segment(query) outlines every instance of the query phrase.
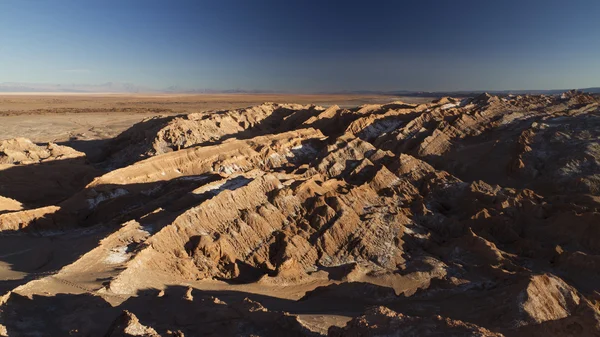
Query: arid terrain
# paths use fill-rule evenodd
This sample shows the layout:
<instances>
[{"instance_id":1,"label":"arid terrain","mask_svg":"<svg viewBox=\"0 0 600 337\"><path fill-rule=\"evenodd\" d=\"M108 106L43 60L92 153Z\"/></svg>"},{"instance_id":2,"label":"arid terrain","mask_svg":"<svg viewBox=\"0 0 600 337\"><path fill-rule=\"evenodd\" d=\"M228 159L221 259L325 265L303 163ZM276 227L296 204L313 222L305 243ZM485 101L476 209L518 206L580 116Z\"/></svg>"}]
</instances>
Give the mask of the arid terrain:
<instances>
[{"instance_id":1,"label":"arid terrain","mask_svg":"<svg viewBox=\"0 0 600 337\"><path fill-rule=\"evenodd\" d=\"M485 94L470 98L416 99L384 96L216 95L149 96L133 95L0 95L0 336L557 336L600 336L600 97L572 91L557 96L496 96Z\"/></svg>"}]
</instances>

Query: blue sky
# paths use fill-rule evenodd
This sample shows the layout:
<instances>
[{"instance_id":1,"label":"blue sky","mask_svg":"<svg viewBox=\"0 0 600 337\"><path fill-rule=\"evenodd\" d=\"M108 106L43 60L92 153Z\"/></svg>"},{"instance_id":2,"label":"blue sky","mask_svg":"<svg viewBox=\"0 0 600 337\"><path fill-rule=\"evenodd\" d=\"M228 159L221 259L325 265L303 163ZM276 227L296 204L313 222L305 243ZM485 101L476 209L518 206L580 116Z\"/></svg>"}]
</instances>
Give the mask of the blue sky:
<instances>
[{"instance_id":1,"label":"blue sky","mask_svg":"<svg viewBox=\"0 0 600 337\"><path fill-rule=\"evenodd\" d=\"M44 1L22 0L0 0L0 82L97 84L107 82L125 82L153 88L164 88L173 85L186 88L281 90L293 91L380 90L474 90L581 88L600 85L600 0L562 1L490 1L433 0L409 1L302 1L230 0L215 1L151 0L62 0Z\"/></svg>"}]
</instances>

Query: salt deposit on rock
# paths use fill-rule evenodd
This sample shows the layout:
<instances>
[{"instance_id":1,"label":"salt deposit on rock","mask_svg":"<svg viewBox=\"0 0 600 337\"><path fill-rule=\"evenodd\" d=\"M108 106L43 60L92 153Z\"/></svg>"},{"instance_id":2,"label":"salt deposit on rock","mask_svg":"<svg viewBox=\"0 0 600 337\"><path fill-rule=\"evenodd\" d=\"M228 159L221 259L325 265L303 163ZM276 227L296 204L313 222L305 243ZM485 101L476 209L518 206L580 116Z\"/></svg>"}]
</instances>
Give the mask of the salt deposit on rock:
<instances>
[{"instance_id":1,"label":"salt deposit on rock","mask_svg":"<svg viewBox=\"0 0 600 337\"><path fill-rule=\"evenodd\" d=\"M0 319L8 334L25 335L51 331L55 336L68 334L153 336L240 335L354 336L375 335L420 336L554 336L599 335L600 177L599 106L597 97L571 91L561 96L496 96L485 94L469 99L442 98L428 104L395 103L348 108L266 103L252 108L153 118L136 125L107 144L95 168L74 150L53 145L39 146L22 139L0 143L0 158L10 168L0 172L19 177L63 170L63 181L77 181L60 193L44 196L56 190L43 184L34 187L40 194L22 193L25 180L0 178L0 254L7 280ZM86 179L72 173L75 167L91 174ZM39 311L47 307L55 308L49 320ZM39 323L28 326L34 316Z\"/></svg>"}]
</instances>

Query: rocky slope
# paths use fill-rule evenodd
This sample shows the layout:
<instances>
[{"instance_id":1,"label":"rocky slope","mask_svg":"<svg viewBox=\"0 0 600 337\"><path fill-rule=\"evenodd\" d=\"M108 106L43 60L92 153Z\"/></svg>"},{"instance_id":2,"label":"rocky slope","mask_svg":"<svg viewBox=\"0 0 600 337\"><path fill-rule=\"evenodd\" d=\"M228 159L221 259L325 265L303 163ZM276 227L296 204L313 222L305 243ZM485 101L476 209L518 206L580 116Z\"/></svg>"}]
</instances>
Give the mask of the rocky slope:
<instances>
[{"instance_id":1,"label":"rocky slope","mask_svg":"<svg viewBox=\"0 0 600 337\"><path fill-rule=\"evenodd\" d=\"M443 98L428 104L395 103L363 106L352 109L267 103L252 108L149 119L111 140L93 166L72 150L49 145L45 148L19 140L3 142L2 148L12 176L63 175L60 187L32 184L29 190L20 188L25 184L6 180L0 186L0 291L0 333L17 336L95 336L298 335L365 336L387 335L410 336L593 336L600 335L600 175L600 111L598 98L570 91L560 96L482 96L466 99Z\"/></svg>"}]
</instances>

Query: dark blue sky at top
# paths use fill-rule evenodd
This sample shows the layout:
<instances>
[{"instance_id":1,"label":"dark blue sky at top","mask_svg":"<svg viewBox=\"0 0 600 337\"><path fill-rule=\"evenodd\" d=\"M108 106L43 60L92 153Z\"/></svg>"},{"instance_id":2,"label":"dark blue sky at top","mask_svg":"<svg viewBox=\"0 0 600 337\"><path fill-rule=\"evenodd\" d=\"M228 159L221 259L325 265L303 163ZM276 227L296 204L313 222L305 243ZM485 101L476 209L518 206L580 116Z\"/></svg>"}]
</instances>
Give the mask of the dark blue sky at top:
<instances>
[{"instance_id":1,"label":"dark blue sky at top","mask_svg":"<svg viewBox=\"0 0 600 337\"><path fill-rule=\"evenodd\" d=\"M600 86L600 1L511 1L310 1L246 1L66 0L43 1L21 0L0 0L0 82L59 83L63 84L80 83L126 82L153 88L164 88L172 85L188 88L283 90L292 91L357 90L399 90L544 89Z\"/></svg>"}]
</instances>

